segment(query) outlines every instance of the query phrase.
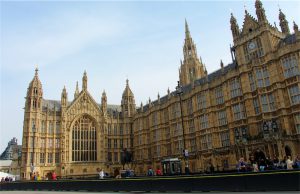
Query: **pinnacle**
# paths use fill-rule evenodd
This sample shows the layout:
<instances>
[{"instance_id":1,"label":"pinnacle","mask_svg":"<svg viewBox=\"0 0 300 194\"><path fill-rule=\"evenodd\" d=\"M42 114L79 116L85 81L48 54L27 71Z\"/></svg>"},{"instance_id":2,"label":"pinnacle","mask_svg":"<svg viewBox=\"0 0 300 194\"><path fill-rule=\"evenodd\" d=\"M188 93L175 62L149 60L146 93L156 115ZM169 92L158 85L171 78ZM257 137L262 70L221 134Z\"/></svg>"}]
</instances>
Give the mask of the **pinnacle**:
<instances>
[{"instance_id":1,"label":"pinnacle","mask_svg":"<svg viewBox=\"0 0 300 194\"><path fill-rule=\"evenodd\" d=\"M35 69L35 76L38 76L38 72L39 70L37 66Z\"/></svg>"}]
</instances>

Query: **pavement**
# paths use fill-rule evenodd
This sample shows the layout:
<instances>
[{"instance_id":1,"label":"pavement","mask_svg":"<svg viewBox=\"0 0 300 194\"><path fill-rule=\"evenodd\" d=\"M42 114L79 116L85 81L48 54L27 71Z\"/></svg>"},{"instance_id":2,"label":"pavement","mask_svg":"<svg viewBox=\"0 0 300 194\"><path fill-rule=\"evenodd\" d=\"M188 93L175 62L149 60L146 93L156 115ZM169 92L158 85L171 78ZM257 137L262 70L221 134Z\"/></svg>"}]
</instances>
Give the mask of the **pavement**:
<instances>
[{"instance_id":1,"label":"pavement","mask_svg":"<svg viewBox=\"0 0 300 194\"><path fill-rule=\"evenodd\" d=\"M81 191L75 192L71 192L65 191L61 192L53 191L1 191L0 193L3 194L92 194L90 193L97 194L140 194L144 192L79 192ZM278 191L279 192L273 191L265 192L255 192L255 194L259 194L274 193L283 194L285 193L290 194L297 193L299 194L299 191ZM211 193L224 194L229 194L233 192L208 192L211 194ZM234 192L235 194L239 193L246 194L253 194L253 192ZM160 193L153 192L153 193L158 194L165 194L170 192ZM199 193L203 194L203 192L189 192L192 193ZM182 192L174 192L177 194L182 194ZM149 194L148 192L147 194Z\"/></svg>"}]
</instances>

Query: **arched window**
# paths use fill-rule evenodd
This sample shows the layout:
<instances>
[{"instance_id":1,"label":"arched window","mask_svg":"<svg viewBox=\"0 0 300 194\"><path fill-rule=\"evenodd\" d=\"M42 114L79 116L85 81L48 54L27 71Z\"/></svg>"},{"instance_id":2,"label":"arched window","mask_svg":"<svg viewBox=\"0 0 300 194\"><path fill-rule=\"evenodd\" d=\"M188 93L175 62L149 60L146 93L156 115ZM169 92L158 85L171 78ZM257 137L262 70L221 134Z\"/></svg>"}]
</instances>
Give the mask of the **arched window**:
<instances>
[{"instance_id":1,"label":"arched window","mask_svg":"<svg viewBox=\"0 0 300 194\"><path fill-rule=\"evenodd\" d=\"M34 94L37 95L38 93L38 91L36 87L34 87Z\"/></svg>"},{"instance_id":2,"label":"arched window","mask_svg":"<svg viewBox=\"0 0 300 194\"><path fill-rule=\"evenodd\" d=\"M75 123L72 129L72 161L77 162L96 161L97 159L97 138L96 127L95 122L86 115L80 117Z\"/></svg>"}]
</instances>

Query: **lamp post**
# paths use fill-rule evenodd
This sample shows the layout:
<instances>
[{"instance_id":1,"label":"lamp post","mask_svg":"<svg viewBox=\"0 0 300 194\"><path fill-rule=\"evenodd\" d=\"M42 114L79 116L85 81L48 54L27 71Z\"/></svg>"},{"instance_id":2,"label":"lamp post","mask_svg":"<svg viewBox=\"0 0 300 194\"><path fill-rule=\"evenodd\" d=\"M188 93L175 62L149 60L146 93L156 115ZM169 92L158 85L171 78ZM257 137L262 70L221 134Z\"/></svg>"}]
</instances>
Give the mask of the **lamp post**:
<instances>
[{"instance_id":1,"label":"lamp post","mask_svg":"<svg viewBox=\"0 0 300 194\"><path fill-rule=\"evenodd\" d=\"M183 94L182 87L180 84L179 80L178 83L178 85L176 87L176 92L179 97L180 108L181 116L182 127L183 141L184 146L183 153L182 153L184 158L185 164L185 174L189 174L189 164L188 157L189 155L188 150L186 146L185 137L185 132L183 116L182 105L182 100L181 95Z\"/></svg>"},{"instance_id":2,"label":"lamp post","mask_svg":"<svg viewBox=\"0 0 300 194\"><path fill-rule=\"evenodd\" d=\"M31 163L31 168L30 166L31 170L31 173L34 173L35 165L34 167L35 159L35 140L36 128L34 123L32 128L33 132L33 137L32 141L33 139L32 146L33 144L32 150L33 148L32 156L30 157L33 157L29 159L32 160Z\"/></svg>"}]
</instances>

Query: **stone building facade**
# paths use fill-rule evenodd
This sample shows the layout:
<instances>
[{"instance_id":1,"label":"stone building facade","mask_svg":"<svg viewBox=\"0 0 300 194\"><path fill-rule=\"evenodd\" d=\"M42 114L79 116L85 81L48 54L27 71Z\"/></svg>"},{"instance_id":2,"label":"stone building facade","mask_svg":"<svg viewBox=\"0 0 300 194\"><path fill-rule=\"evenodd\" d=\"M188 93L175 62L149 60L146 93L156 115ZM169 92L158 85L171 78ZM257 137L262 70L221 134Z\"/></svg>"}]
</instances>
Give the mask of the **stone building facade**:
<instances>
[{"instance_id":1,"label":"stone building facade","mask_svg":"<svg viewBox=\"0 0 300 194\"><path fill-rule=\"evenodd\" d=\"M121 168L121 157L124 147L134 154L131 166L137 174L144 174L150 165L155 169L161 166L161 160L176 157L183 160L183 149L187 150L189 154L187 162L191 172L205 171L209 164L213 164L217 170L225 170L234 169L238 159L243 156L246 160L259 148L268 157L277 156L282 159L285 155L291 155L293 159L300 151L300 72L299 68L300 48L300 33L297 26L294 22L294 33L290 32L284 13L279 9L280 30L268 22L261 0L255 0L257 20L246 11L243 25L241 30L235 18L232 14L230 20L233 39L233 46L231 47L232 63L225 65L220 61L220 69L212 73L208 74L204 64L199 58L187 24L185 24L186 37L183 49L184 59L181 63L179 74L180 85L176 91L168 91L166 95L149 102L145 105L136 106L133 93L130 88L127 80L120 105L108 105L106 95L104 91L99 105L88 92L86 72L82 79L82 90L79 91L78 84L72 101L68 101L68 94L65 87L62 92L60 101L48 100L44 99L42 85L39 79L37 69L33 79L29 86L26 98L24 120L22 154L22 176L27 179L31 171L39 171L42 176L54 170L59 176L71 176L95 174L97 168L102 168L106 171L112 173L115 168Z\"/></svg>"}]
</instances>

